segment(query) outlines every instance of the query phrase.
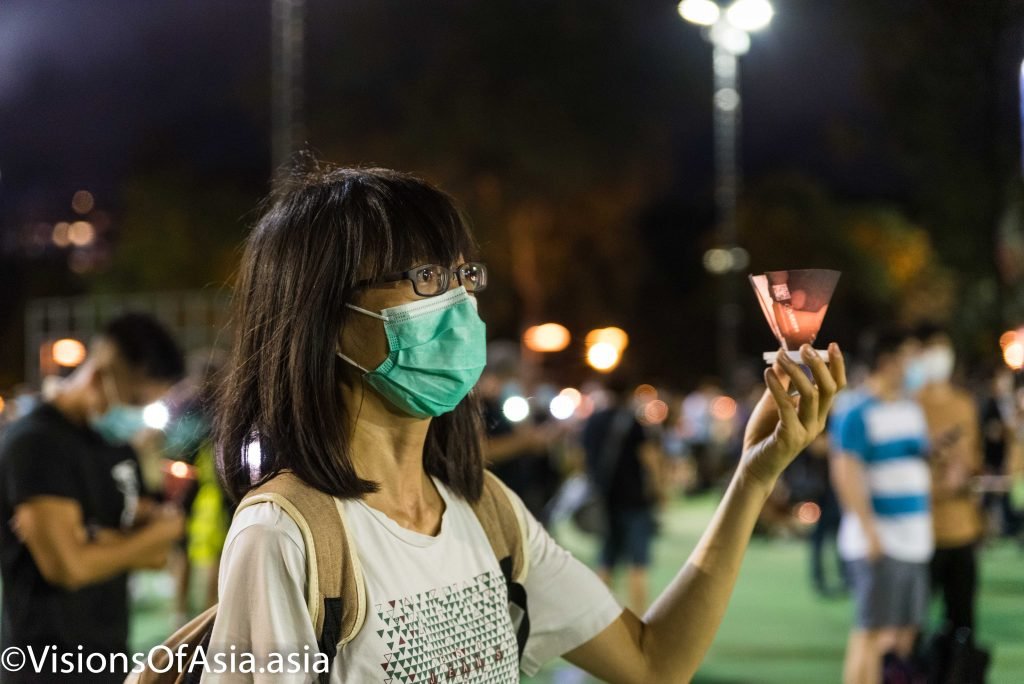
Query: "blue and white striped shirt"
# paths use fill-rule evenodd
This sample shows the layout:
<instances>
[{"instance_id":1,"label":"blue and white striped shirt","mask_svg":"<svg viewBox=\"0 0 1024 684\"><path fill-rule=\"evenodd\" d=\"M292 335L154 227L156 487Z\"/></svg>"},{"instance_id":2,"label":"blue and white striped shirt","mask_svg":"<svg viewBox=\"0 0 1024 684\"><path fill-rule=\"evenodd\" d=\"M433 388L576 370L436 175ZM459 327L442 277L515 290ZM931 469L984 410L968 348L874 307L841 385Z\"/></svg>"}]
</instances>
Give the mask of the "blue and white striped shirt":
<instances>
[{"instance_id":1,"label":"blue and white striped shirt","mask_svg":"<svg viewBox=\"0 0 1024 684\"><path fill-rule=\"evenodd\" d=\"M934 545L930 509L930 471L926 461L928 450L928 431L925 416L918 404L911 400L885 401L869 396L848 411L837 424L834 436L841 452L863 461L866 481L882 549L887 556L909 562L925 562L931 558ZM841 556L849 560L866 557L867 541L858 518L850 511L844 511L838 542Z\"/></svg>"}]
</instances>

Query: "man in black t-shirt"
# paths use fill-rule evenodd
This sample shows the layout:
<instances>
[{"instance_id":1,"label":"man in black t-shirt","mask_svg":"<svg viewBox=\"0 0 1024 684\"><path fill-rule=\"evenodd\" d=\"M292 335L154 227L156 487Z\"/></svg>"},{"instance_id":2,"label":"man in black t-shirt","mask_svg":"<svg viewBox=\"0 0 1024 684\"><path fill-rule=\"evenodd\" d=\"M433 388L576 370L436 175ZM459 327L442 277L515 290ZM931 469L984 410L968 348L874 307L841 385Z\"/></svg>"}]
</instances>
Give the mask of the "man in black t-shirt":
<instances>
[{"instance_id":1,"label":"man in black t-shirt","mask_svg":"<svg viewBox=\"0 0 1024 684\"><path fill-rule=\"evenodd\" d=\"M638 421L622 380L616 378L609 382L609 389L615 397L614 405L591 416L584 425L581 440L585 455L588 475L603 497L607 515L607 527L600 552L599 573L609 584L615 569L624 559L629 567L629 586L630 608L639 615L647 610L648 588L647 569L650 563L650 550L656 531L656 508L663 498L663 453L657 442Z\"/></svg>"},{"instance_id":2,"label":"man in black t-shirt","mask_svg":"<svg viewBox=\"0 0 1024 684\"><path fill-rule=\"evenodd\" d=\"M122 682L124 671L88 677L53 673L49 655L72 654L75 662L91 653L103 654L108 663L112 654L126 653L128 632L127 570L163 566L170 546L184 532L181 512L149 505L141 498L138 465L126 439L138 426L141 407L160 398L182 374L183 360L171 337L152 317L127 313L110 322L86 361L63 383L52 401L42 404L6 430L0 443L0 564L3 591L0 648L21 647L25 663L18 673L5 661L1 682L38 682L62 679ZM43 672L35 673L31 658L40 659L49 646Z\"/></svg>"}]
</instances>

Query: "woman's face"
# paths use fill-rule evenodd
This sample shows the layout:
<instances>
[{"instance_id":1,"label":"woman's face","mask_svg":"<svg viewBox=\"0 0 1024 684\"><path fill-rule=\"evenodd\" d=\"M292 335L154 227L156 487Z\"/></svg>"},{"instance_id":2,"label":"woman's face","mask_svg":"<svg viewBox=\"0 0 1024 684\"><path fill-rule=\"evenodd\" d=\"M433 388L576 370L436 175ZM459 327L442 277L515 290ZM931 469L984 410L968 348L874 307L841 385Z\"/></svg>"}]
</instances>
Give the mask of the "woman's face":
<instances>
[{"instance_id":1,"label":"woman's face","mask_svg":"<svg viewBox=\"0 0 1024 684\"><path fill-rule=\"evenodd\" d=\"M349 309L345 326L341 331L339 342L341 352L366 369L372 370L378 367L387 357L389 351L387 338L384 330L383 321ZM351 303L361 308L377 313L384 309L426 299L415 293L411 280L405 279L400 281L378 283L359 290L355 295ZM454 276L449 284L449 290L459 287L459 283Z\"/></svg>"}]
</instances>

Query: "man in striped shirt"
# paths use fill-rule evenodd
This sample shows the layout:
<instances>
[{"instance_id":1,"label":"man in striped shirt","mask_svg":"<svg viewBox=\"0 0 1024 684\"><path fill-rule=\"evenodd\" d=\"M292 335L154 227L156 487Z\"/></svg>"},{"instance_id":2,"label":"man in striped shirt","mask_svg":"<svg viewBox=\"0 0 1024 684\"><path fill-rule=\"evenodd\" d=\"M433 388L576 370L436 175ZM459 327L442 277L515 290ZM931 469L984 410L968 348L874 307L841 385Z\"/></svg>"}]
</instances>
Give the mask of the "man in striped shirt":
<instances>
[{"instance_id":1,"label":"man in striped shirt","mask_svg":"<svg viewBox=\"0 0 1024 684\"><path fill-rule=\"evenodd\" d=\"M867 356L872 371L866 383L864 398L845 414L834 430L833 479L843 510L838 542L840 554L846 563L856 608L856 622L849 639L843 680L848 684L874 684L881 680L883 655L891 652L904 661L909 657L917 634L926 617L928 598L928 565L933 552L933 536L929 497L928 435L927 422L919 405L904 395L905 335L891 332L879 334Z\"/></svg>"}]
</instances>

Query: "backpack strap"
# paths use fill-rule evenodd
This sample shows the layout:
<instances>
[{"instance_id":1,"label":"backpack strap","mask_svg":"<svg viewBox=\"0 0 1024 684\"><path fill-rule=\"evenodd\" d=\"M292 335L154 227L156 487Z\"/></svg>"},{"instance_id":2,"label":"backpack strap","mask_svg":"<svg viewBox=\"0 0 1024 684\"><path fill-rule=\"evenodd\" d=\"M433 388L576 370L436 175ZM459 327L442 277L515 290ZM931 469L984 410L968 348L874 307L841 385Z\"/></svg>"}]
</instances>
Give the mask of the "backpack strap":
<instances>
[{"instance_id":1,"label":"backpack strap","mask_svg":"<svg viewBox=\"0 0 1024 684\"><path fill-rule=\"evenodd\" d=\"M513 503L513 495L497 476L485 470L483 491L480 498L472 507L487 537L504 576L508 592L510 617L516 634L519 656L521 661L530 630L526 593L524 584L529 570L529 555L526 534L526 523L521 507Z\"/></svg>"},{"instance_id":2,"label":"backpack strap","mask_svg":"<svg viewBox=\"0 0 1024 684\"><path fill-rule=\"evenodd\" d=\"M362 627L366 613L366 595L361 566L352 541L346 532L342 502L306 483L290 471L283 471L270 480L250 491L238 506L238 510L259 503L270 502L279 505L299 527L305 545L307 562L307 606L318 637L320 650L333 662L337 649L350 641Z\"/></svg>"},{"instance_id":3,"label":"backpack strap","mask_svg":"<svg viewBox=\"0 0 1024 684\"><path fill-rule=\"evenodd\" d=\"M511 567L511 579L518 583L525 581L529 568L528 547L526 537L526 525L521 508L513 504L510 492L505 484L491 472L485 470L484 484L481 498L472 507L486 534L496 557L500 561L510 557Z\"/></svg>"}]
</instances>

